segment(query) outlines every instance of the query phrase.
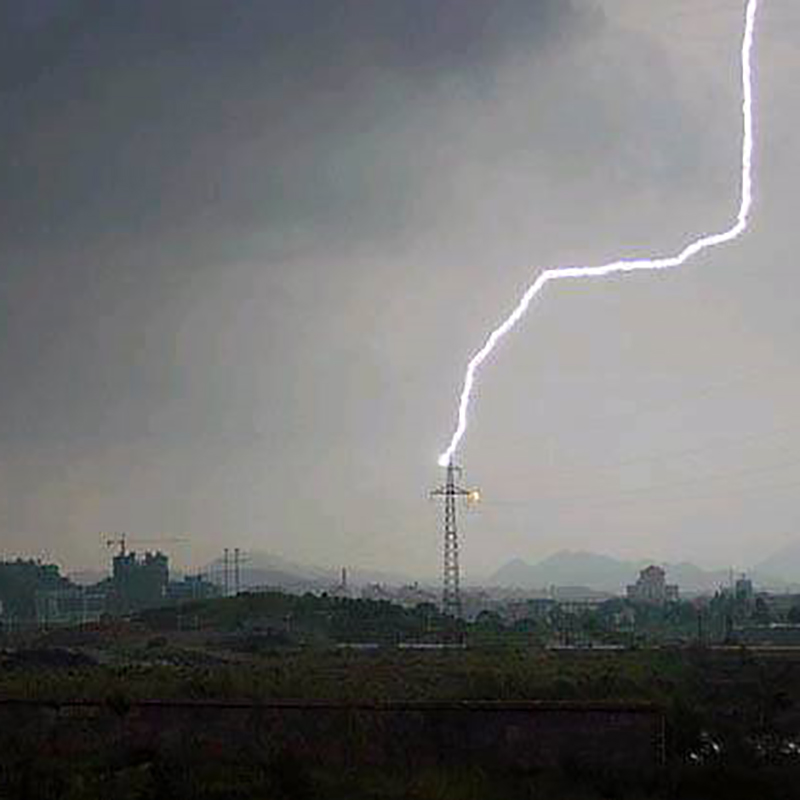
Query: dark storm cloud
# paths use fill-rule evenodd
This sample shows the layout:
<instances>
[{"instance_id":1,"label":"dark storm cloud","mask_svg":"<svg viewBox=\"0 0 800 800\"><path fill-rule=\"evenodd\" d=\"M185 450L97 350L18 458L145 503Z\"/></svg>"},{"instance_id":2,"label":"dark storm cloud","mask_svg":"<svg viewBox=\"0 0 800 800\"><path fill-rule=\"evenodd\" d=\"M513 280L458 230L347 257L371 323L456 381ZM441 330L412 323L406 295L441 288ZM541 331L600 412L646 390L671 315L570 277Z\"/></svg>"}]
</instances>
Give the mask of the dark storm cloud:
<instances>
[{"instance_id":1,"label":"dark storm cloud","mask_svg":"<svg viewBox=\"0 0 800 800\"><path fill-rule=\"evenodd\" d=\"M337 192L351 190L325 178L330 169L325 145L376 123L383 89L399 93L383 100L413 105L427 82L452 69L477 74L521 38L535 42L567 16L569 5L561 0L484 2L480 0L403 1L377 0L245 2L66 0L58 2L5 5L0 18L0 201L5 209L0 230L5 242L41 243L107 235L128 237L185 227L211 235L207 225L245 229L264 222L265 210L277 225L296 215L327 217ZM236 148L249 148L252 163L236 157Z\"/></svg>"},{"instance_id":2,"label":"dark storm cloud","mask_svg":"<svg viewBox=\"0 0 800 800\"><path fill-rule=\"evenodd\" d=\"M737 191L739 10L705 0L715 11L694 16L699 0L676 0L692 18L678 26L670 10L638 0L132 0L0 0L0 543L10 552L36 552L45 545L73 563L86 559L91 531L124 530L143 537L186 531L200 563L223 545L268 549L297 558L350 560L431 572L439 562L436 512L422 501L450 425L466 357L542 265L601 261L623 254L672 250L690 234L728 221ZM603 412L669 396L686 398L745 362L770 359L777 343L796 341L791 315L772 311L795 296L792 280L778 281L761 235L679 273L550 289L482 378L464 457L489 496L535 497L565 471L564 497L614 490L615 472L600 487L591 463L684 446L641 415L623 432ZM679 513L569 521L544 508L511 522L487 502L465 551L470 570L539 548L630 546L629 530L683 559L702 537ZM794 192L793 122L786 67L763 79L784 102L764 100L763 128L773 137L759 149L759 226ZM711 430L723 438L755 422L720 410L684 428L687 449ZM580 421L589 409L604 418L594 436ZM781 263L791 264L792 238L778 236ZM691 59L694 36L703 38L701 68ZM536 443L545 430L554 443L552 458ZM774 142L781 129L786 143L780 168ZM749 280L748 257L769 280Z\"/></svg>"},{"instance_id":3,"label":"dark storm cloud","mask_svg":"<svg viewBox=\"0 0 800 800\"><path fill-rule=\"evenodd\" d=\"M508 47L511 41L538 35L572 12L571 2L500 0L489 4L478 0L402 0L339 0L333 4L327 0L274 0L268 3L246 0L230 3L220 0L171 0L165 4L150 0L134 3L117 0L33 0L25 4L5 3L0 10L4 50L3 63L16 74L37 74L69 59L81 60L81 52L91 61L98 54L111 55L150 54L165 49L184 51L201 47L211 61L242 57L247 50L298 51L311 71L322 59L358 45L379 60L401 66L436 67L475 62ZM6 74L5 83L15 82Z\"/></svg>"},{"instance_id":4,"label":"dark storm cloud","mask_svg":"<svg viewBox=\"0 0 800 800\"><path fill-rule=\"evenodd\" d=\"M0 368L13 378L0 399L3 437L135 435L164 401L178 392L170 347L185 285L240 251L248 236L257 236L267 275L276 268L268 262L299 248L312 252L346 239L381 239L403 229L422 205L416 196L419 178L442 145L421 133L415 121L440 97L431 87L453 74L473 92L491 78L493 64L522 40L532 49L564 28L572 12L564 0L441 0L243 1L153 0L42 0L0 5L0 254L3 264L0 304L5 332L0 348ZM214 389L204 388L209 407L218 402Z\"/></svg>"}]
</instances>

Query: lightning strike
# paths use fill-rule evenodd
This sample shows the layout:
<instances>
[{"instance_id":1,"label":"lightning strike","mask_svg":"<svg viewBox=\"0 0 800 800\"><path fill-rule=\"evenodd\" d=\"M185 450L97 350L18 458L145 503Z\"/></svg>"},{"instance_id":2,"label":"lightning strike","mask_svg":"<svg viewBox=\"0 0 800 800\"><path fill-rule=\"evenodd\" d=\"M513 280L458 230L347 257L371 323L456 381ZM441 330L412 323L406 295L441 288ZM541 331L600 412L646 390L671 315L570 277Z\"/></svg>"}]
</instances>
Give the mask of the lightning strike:
<instances>
[{"instance_id":1,"label":"lightning strike","mask_svg":"<svg viewBox=\"0 0 800 800\"><path fill-rule=\"evenodd\" d=\"M760 0L748 0L741 56L743 98L742 102L743 134L741 182L741 201L735 224L725 231L704 235L687 244L677 255L647 259L620 260L599 266L578 266L547 269L539 274L522 296L517 305L501 324L490 333L484 344L474 355L468 364L460 397L457 425L448 447L439 458L438 462L443 468L450 463L467 429L469 406L478 370L495 349L502 338L512 330L525 314L531 302L549 282L563 279L598 278L621 272L670 269L681 266L701 252L736 240L747 230L753 201L753 161L754 139L753 100L753 67L752 63L756 17Z\"/></svg>"}]
</instances>

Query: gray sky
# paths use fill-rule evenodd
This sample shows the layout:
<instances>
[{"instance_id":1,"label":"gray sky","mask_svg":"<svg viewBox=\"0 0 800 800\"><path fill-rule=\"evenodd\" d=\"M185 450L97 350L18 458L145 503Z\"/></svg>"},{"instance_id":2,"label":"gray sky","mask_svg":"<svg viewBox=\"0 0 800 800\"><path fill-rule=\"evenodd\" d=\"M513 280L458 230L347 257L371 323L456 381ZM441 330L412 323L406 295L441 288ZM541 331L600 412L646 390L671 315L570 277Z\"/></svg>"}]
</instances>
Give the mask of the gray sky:
<instances>
[{"instance_id":1,"label":"gray sky","mask_svg":"<svg viewBox=\"0 0 800 800\"><path fill-rule=\"evenodd\" d=\"M434 575L440 560L438 509L426 496L441 476L435 460L450 435L465 361L542 267L674 250L701 231L727 227L737 207L740 136L738 62L743 3L718 0L339 0L168 0L0 0L0 527L2 552L48 556L72 568L104 561L100 531L125 530L132 537L185 536L178 560L201 565L227 544L335 566L344 563ZM800 11L788 0L764 0L758 35L758 177L752 233L742 243L703 256L681 271L550 286L481 375L461 460L487 501L463 520L465 571L476 578L516 555L530 560L567 548L722 566L746 565L800 535L800 381L796 367L798 269L796 209Z\"/></svg>"}]
</instances>

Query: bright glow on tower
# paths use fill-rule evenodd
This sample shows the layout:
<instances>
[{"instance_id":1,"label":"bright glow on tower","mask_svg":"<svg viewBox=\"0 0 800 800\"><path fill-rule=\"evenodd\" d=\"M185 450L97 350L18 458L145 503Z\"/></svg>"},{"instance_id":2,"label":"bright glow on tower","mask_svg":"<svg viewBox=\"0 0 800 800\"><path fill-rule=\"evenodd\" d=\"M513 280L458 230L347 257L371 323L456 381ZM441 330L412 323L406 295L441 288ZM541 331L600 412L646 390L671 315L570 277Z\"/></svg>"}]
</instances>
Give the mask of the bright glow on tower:
<instances>
[{"instance_id":1,"label":"bright glow on tower","mask_svg":"<svg viewBox=\"0 0 800 800\"><path fill-rule=\"evenodd\" d=\"M504 321L490 333L483 346L474 355L468 364L460 397L457 425L448 447L439 458L439 465L445 467L450 463L466 431L469 406L478 370L506 334L510 332L525 314L531 302L549 282L569 278L597 278L620 272L669 269L681 266L703 251L738 239L747 229L753 201L753 161L754 139L753 100L753 71L752 62L756 16L760 0L748 0L741 57L743 98L742 104L743 134L740 207L736 221L729 229L719 233L705 234L688 244L676 255L646 259L622 260L598 266L578 266L548 269L542 272L524 293L517 305Z\"/></svg>"}]
</instances>

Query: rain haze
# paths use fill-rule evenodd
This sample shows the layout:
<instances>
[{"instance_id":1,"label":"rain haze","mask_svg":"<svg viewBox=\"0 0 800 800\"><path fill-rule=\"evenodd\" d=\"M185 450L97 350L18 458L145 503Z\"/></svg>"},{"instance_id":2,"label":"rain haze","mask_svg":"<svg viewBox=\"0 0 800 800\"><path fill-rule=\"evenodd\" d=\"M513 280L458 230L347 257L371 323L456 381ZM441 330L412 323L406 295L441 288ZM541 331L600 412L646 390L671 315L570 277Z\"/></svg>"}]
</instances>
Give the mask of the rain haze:
<instances>
[{"instance_id":1,"label":"rain haze","mask_svg":"<svg viewBox=\"0 0 800 800\"><path fill-rule=\"evenodd\" d=\"M233 545L327 566L353 565L434 577L441 559L440 509L426 495L443 477L435 461L451 435L465 362L542 268L677 251L692 237L729 227L738 207L741 130L739 67L743 4L716 0L341 0L239 0L33 0L0 2L0 531L3 553L49 557L72 569L105 563L101 531L186 538L185 566L199 566ZM753 564L800 536L800 380L796 367L798 269L796 207L800 9L788 0L764 0L758 24L756 194L751 231L737 243L704 254L680 270L550 285L482 371L459 461L486 501L463 518L463 569L470 580L488 575L514 556L533 561L563 548L720 567Z\"/></svg>"}]
</instances>

